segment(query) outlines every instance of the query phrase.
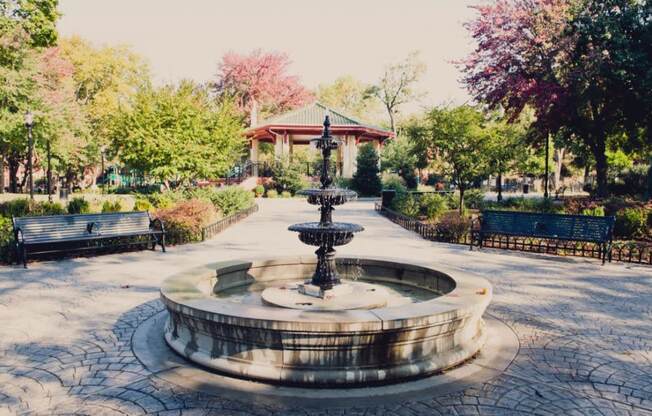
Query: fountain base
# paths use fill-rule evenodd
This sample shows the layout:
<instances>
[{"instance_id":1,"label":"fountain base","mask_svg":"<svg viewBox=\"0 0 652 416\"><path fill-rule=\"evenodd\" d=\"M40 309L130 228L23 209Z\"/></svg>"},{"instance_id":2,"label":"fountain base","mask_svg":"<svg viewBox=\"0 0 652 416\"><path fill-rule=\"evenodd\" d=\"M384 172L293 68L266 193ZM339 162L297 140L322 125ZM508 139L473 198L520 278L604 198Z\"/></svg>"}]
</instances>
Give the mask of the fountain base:
<instances>
[{"instance_id":1,"label":"fountain base","mask_svg":"<svg viewBox=\"0 0 652 416\"><path fill-rule=\"evenodd\" d=\"M369 283L346 281L328 290L323 290L318 286L307 283L267 288L262 292L261 297L265 303L283 308L313 311L330 311L379 308L387 306L389 299L389 293L382 287Z\"/></svg>"}]
</instances>

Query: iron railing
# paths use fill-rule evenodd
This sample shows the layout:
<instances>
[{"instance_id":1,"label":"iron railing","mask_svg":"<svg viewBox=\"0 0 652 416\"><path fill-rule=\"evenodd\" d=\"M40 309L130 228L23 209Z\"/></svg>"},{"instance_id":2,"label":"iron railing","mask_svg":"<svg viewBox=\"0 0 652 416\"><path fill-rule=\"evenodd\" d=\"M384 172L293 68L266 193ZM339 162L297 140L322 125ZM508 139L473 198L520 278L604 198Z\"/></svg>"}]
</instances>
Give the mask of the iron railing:
<instances>
[{"instance_id":1,"label":"iron railing","mask_svg":"<svg viewBox=\"0 0 652 416\"><path fill-rule=\"evenodd\" d=\"M538 253L552 254L565 256L586 257L601 259L601 252L599 244L587 242L578 242L540 238L491 235L484 239L482 247L514 250ZM461 235L448 232L436 224L426 223L404 215L383 206L379 203L375 203L375 208L378 213L406 229L415 232L427 240L456 244L471 245L472 239L470 231ZM652 243L629 241L617 241L612 243L611 254L612 261L616 261L641 264L652 265Z\"/></svg>"},{"instance_id":2,"label":"iron railing","mask_svg":"<svg viewBox=\"0 0 652 416\"><path fill-rule=\"evenodd\" d=\"M246 209L242 210L223 218L216 222L205 226L202 230L202 242L213 237L221 232L225 229L247 217L253 213L257 212L259 208L257 204L255 204L250 207Z\"/></svg>"}]
</instances>

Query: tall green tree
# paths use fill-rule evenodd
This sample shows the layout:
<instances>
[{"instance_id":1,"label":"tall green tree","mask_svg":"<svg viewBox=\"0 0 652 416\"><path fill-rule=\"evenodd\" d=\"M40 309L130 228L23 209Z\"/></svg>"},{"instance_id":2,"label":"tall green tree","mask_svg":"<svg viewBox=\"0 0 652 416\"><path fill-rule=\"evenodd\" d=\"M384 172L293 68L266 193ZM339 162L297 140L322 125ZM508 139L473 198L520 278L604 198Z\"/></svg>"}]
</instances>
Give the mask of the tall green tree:
<instances>
[{"instance_id":1,"label":"tall green tree","mask_svg":"<svg viewBox=\"0 0 652 416\"><path fill-rule=\"evenodd\" d=\"M195 179L214 178L224 175L243 155L245 144L242 134L242 119L236 112L235 106L227 101L222 101L218 104L212 99L205 88L186 81L177 86L166 86L156 89L148 87L137 94L132 108L124 110L118 118L112 131L112 143L114 152L126 166L157 178L169 186L171 181L186 185Z\"/></svg>"},{"instance_id":2,"label":"tall green tree","mask_svg":"<svg viewBox=\"0 0 652 416\"><path fill-rule=\"evenodd\" d=\"M371 144L369 143L360 146L356 161L357 161L357 168L352 180L352 186L356 191L365 196L375 196L379 195L382 189L382 185L379 173L379 158L378 154Z\"/></svg>"},{"instance_id":3,"label":"tall green tree","mask_svg":"<svg viewBox=\"0 0 652 416\"><path fill-rule=\"evenodd\" d=\"M428 112L420 129L411 130L410 134L416 135L415 139L423 141L431 153L437 155L446 174L450 176L457 185L459 191L460 205L460 214L464 208L464 194L474 181L486 176L491 170L491 157L492 143L485 127L485 119L483 113L470 106L465 105L452 108L441 107L435 108Z\"/></svg>"},{"instance_id":4,"label":"tall green tree","mask_svg":"<svg viewBox=\"0 0 652 416\"><path fill-rule=\"evenodd\" d=\"M367 92L371 87L349 75L345 75L338 78L331 84L320 84L317 89L316 94L317 99L323 104L342 111L346 114L367 121L374 121L378 116L380 108L377 100L374 100Z\"/></svg>"},{"instance_id":5,"label":"tall green tree","mask_svg":"<svg viewBox=\"0 0 652 416\"><path fill-rule=\"evenodd\" d=\"M417 188L417 179L415 173L417 166L418 160L414 147L407 137L400 136L390 141L385 147L381 155L381 169L396 173L403 178L408 188Z\"/></svg>"}]
</instances>

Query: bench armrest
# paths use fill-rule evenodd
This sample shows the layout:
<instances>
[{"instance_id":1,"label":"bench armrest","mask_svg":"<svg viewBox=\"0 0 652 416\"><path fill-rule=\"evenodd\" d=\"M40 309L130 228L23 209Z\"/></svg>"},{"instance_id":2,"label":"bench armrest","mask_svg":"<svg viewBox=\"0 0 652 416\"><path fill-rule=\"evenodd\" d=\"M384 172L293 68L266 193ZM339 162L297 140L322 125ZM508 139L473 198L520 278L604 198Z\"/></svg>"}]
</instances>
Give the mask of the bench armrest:
<instances>
[{"instance_id":1,"label":"bench armrest","mask_svg":"<svg viewBox=\"0 0 652 416\"><path fill-rule=\"evenodd\" d=\"M22 243L24 242L24 238L22 229L20 227L16 227L14 230L14 234L15 242L18 243Z\"/></svg>"},{"instance_id":2,"label":"bench armrest","mask_svg":"<svg viewBox=\"0 0 652 416\"><path fill-rule=\"evenodd\" d=\"M158 230L164 233L165 233L165 229L164 222L159 218L155 218L150 220L150 229L156 229L158 226Z\"/></svg>"}]
</instances>

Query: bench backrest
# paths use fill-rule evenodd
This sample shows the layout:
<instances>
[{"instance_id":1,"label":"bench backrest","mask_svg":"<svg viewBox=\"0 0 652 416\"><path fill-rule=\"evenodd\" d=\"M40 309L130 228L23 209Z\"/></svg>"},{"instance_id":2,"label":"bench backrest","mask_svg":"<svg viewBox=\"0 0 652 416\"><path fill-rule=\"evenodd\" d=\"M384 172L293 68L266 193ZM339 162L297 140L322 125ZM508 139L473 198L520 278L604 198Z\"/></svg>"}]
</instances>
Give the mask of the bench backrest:
<instances>
[{"instance_id":1,"label":"bench backrest","mask_svg":"<svg viewBox=\"0 0 652 416\"><path fill-rule=\"evenodd\" d=\"M543 238L551 238L568 240L598 242L606 242L611 240L615 218L611 216L599 216L577 215L536 213L509 211L502 211L486 210L482 212L481 232L488 234L505 234L517 236L527 236Z\"/></svg>"},{"instance_id":2,"label":"bench backrest","mask_svg":"<svg viewBox=\"0 0 652 416\"><path fill-rule=\"evenodd\" d=\"M150 217L146 211L139 212L128 212L93 214L80 214L25 217L17 217L13 218L14 229L21 229L24 242L31 243L44 242L65 239L69 239L99 236L108 236L130 234L150 231Z\"/></svg>"}]
</instances>

